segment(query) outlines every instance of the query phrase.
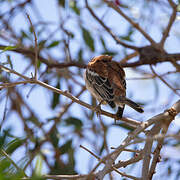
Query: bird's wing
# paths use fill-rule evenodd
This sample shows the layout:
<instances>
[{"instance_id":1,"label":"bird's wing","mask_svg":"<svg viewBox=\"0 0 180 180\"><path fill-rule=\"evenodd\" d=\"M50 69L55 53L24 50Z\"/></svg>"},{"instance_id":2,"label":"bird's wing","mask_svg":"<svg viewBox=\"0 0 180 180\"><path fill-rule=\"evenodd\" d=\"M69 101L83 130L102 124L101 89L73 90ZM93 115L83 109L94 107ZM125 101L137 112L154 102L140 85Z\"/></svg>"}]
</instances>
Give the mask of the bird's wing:
<instances>
[{"instance_id":1,"label":"bird's wing","mask_svg":"<svg viewBox=\"0 0 180 180\"><path fill-rule=\"evenodd\" d=\"M114 100L114 92L112 87L110 83L109 82L108 78L103 77L98 75L97 73L90 71L89 72L85 74L87 78L90 82L94 88L102 98L104 100L108 102L109 104L109 102Z\"/></svg>"},{"instance_id":2,"label":"bird's wing","mask_svg":"<svg viewBox=\"0 0 180 180\"><path fill-rule=\"evenodd\" d=\"M121 66L116 62L113 62L113 61L107 64L109 65L107 66L109 74L108 75L108 79L109 77L110 85L111 83L114 90L114 94L115 92L116 96L124 96L126 93L126 88L125 73Z\"/></svg>"}]
</instances>

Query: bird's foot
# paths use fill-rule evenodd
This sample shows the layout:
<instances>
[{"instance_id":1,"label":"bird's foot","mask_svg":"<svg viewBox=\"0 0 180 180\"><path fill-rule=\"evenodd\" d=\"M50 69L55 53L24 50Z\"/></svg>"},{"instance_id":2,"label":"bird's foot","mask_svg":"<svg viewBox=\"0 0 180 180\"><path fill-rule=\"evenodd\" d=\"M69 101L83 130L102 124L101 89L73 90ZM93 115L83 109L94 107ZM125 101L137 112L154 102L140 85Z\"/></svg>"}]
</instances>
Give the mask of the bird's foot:
<instances>
[{"instance_id":1,"label":"bird's foot","mask_svg":"<svg viewBox=\"0 0 180 180\"><path fill-rule=\"evenodd\" d=\"M114 117L114 121L115 125L118 119L119 121L122 117L122 114L119 114L119 112L117 112Z\"/></svg>"},{"instance_id":2,"label":"bird's foot","mask_svg":"<svg viewBox=\"0 0 180 180\"><path fill-rule=\"evenodd\" d=\"M96 106L95 106L93 110L96 112L97 117L99 117L101 113L101 104L104 102L102 101Z\"/></svg>"}]
</instances>

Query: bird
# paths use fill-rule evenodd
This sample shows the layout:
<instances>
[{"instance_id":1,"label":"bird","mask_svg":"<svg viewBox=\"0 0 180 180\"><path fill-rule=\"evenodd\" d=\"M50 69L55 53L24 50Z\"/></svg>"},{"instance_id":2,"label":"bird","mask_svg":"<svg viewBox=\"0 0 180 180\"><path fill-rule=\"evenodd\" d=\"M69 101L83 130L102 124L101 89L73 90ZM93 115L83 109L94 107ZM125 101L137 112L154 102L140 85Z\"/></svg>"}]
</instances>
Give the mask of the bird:
<instances>
[{"instance_id":1,"label":"bird","mask_svg":"<svg viewBox=\"0 0 180 180\"><path fill-rule=\"evenodd\" d=\"M92 96L100 102L99 105L104 104L108 104L112 108L118 107L117 110L118 108L116 115L117 118L122 118L125 105L129 106L135 110L140 113L144 112L143 108L139 105L126 97L126 86L125 73L123 69L118 62L112 60L112 56L106 55L100 55L91 59L86 68L84 75L85 82L87 90L92 94Z\"/></svg>"}]
</instances>

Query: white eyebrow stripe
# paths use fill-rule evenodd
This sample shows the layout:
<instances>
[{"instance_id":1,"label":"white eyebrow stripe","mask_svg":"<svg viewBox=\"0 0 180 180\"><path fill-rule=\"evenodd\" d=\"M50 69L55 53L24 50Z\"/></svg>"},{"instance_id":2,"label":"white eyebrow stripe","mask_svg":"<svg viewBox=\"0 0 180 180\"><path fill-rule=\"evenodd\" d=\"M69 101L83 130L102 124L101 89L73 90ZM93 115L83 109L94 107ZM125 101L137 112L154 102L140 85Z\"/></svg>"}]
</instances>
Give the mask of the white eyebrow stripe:
<instances>
[{"instance_id":1,"label":"white eyebrow stripe","mask_svg":"<svg viewBox=\"0 0 180 180\"><path fill-rule=\"evenodd\" d=\"M96 72L90 71L92 70L87 69L87 72L92 76L99 76Z\"/></svg>"}]
</instances>

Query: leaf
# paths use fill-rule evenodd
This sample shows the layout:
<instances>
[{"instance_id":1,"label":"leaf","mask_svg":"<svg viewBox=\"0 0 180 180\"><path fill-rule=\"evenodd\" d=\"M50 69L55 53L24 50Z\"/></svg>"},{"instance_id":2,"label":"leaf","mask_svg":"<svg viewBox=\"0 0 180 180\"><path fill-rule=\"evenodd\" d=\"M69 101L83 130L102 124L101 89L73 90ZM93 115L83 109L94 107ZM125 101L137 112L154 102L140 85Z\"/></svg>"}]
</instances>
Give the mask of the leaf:
<instances>
[{"instance_id":1,"label":"leaf","mask_svg":"<svg viewBox=\"0 0 180 180\"><path fill-rule=\"evenodd\" d=\"M101 43L104 48L105 51L108 51L106 47L106 45L104 40L101 36L100 39Z\"/></svg>"},{"instance_id":2,"label":"leaf","mask_svg":"<svg viewBox=\"0 0 180 180\"><path fill-rule=\"evenodd\" d=\"M65 0L58 0L58 4L63 7L65 7Z\"/></svg>"},{"instance_id":3,"label":"leaf","mask_svg":"<svg viewBox=\"0 0 180 180\"><path fill-rule=\"evenodd\" d=\"M0 133L0 149L3 147L6 141L7 133L3 133L2 136Z\"/></svg>"},{"instance_id":4,"label":"leaf","mask_svg":"<svg viewBox=\"0 0 180 180\"><path fill-rule=\"evenodd\" d=\"M75 164L74 150L75 149L70 148L72 149L68 150L68 157L69 155L68 160L69 158L68 166L69 172L72 174L76 173L74 172Z\"/></svg>"},{"instance_id":5,"label":"leaf","mask_svg":"<svg viewBox=\"0 0 180 180\"><path fill-rule=\"evenodd\" d=\"M8 46L6 47L1 49L2 51L0 53L2 53L6 51L11 51L17 48L17 46Z\"/></svg>"},{"instance_id":6,"label":"leaf","mask_svg":"<svg viewBox=\"0 0 180 180\"><path fill-rule=\"evenodd\" d=\"M40 60L38 58L37 64L37 68L40 68L41 64L42 64Z\"/></svg>"},{"instance_id":7,"label":"leaf","mask_svg":"<svg viewBox=\"0 0 180 180\"><path fill-rule=\"evenodd\" d=\"M0 175L1 173L2 172L8 168L9 168L11 164L5 157L4 159L0 161Z\"/></svg>"},{"instance_id":8,"label":"leaf","mask_svg":"<svg viewBox=\"0 0 180 180\"><path fill-rule=\"evenodd\" d=\"M52 132L50 135L51 141L54 147L58 147L59 140L58 133L57 129L56 129L53 131Z\"/></svg>"},{"instance_id":9,"label":"leaf","mask_svg":"<svg viewBox=\"0 0 180 180\"><path fill-rule=\"evenodd\" d=\"M40 40L42 41L38 42L38 48L40 49L44 48L44 46L47 40Z\"/></svg>"},{"instance_id":10,"label":"leaf","mask_svg":"<svg viewBox=\"0 0 180 180\"><path fill-rule=\"evenodd\" d=\"M7 55L7 59L8 63L9 64L11 69L13 69L13 65L9 55Z\"/></svg>"},{"instance_id":11,"label":"leaf","mask_svg":"<svg viewBox=\"0 0 180 180\"><path fill-rule=\"evenodd\" d=\"M132 42L131 38L128 36L120 36L120 39L125 40L131 42Z\"/></svg>"},{"instance_id":12,"label":"leaf","mask_svg":"<svg viewBox=\"0 0 180 180\"><path fill-rule=\"evenodd\" d=\"M180 12L180 1L177 7L177 12Z\"/></svg>"},{"instance_id":13,"label":"leaf","mask_svg":"<svg viewBox=\"0 0 180 180\"><path fill-rule=\"evenodd\" d=\"M74 126L76 130L80 130L82 128L83 124L81 120L77 118L73 117L70 117L64 120L65 121L67 125L73 125Z\"/></svg>"},{"instance_id":14,"label":"leaf","mask_svg":"<svg viewBox=\"0 0 180 180\"><path fill-rule=\"evenodd\" d=\"M59 149L62 155L63 154L68 153L69 150L72 149L72 140L68 140L65 144L62 145Z\"/></svg>"},{"instance_id":15,"label":"leaf","mask_svg":"<svg viewBox=\"0 0 180 180\"><path fill-rule=\"evenodd\" d=\"M86 44L91 50L92 51L94 52L95 51L94 44L94 40L89 32L90 31L88 31L84 28L82 27L83 38Z\"/></svg>"},{"instance_id":16,"label":"leaf","mask_svg":"<svg viewBox=\"0 0 180 180\"><path fill-rule=\"evenodd\" d=\"M105 144L103 140L103 142L99 152L99 155L101 155L105 147Z\"/></svg>"},{"instance_id":17,"label":"leaf","mask_svg":"<svg viewBox=\"0 0 180 180\"><path fill-rule=\"evenodd\" d=\"M81 48L78 53L78 62L81 62L79 63L83 62L82 54L83 52Z\"/></svg>"},{"instance_id":18,"label":"leaf","mask_svg":"<svg viewBox=\"0 0 180 180\"><path fill-rule=\"evenodd\" d=\"M31 39L27 33L25 31L21 30L21 39L28 38L26 39Z\"/></svg>"},{"instance_id":19,"label":"leaf","mask_svg":"<svg viewBox=\"0 0 180 180\"><path fill-rule=\"evenodd\" d=\"M80 11L78 7L77 6L77 2L75 0L71 0L69 4L70 8L78 15L80 15Z\"/></svg>"},{"instance_id":20,"label":"leaf","mask_svg":"<svg viewBox=\"0 0 180 180\"><path fill-rule=\"evenodd\" d=\"M133 41L131 38L132 34L133 36L134 31L131 26L130 28L129 26L128 33L128 34L124 36L120 36L120 39L125 40L130 42L134 42Z\"/></svg>"},{"instance_id":21,"label":"leaf","mask_svg":"<svg viewBox=\"0 0 180 180\"><path fill-rule=\"evenodd\" d=\"M15 150L21 146L22 146L26 139L22 139L16 138L15 139L11 141L7 144L6 151L9 155L10 154L14 152Z\"/></svg>"},{"instance_id":22,"label":"leaf","mask_svg":"<svg viewBox=\"0 0 180 180\"><path fill-rule=\"evenodd\" d=\"M52 48L59 45L60 41L53 41L52 43L47 46L47 48Z\"/></svg>"},{"instance_id":23,"label":"leaf","mask_svg":"<svg viewBox=\"0 0 180 180\"><path fill-rule=\"evenodd\" d=\"M27 118L26 117L26 121L29 121L38 126L40 126L40 122L39 121L36 117L32 115L33 116L31 116Z\"/></svg>"},{"instance_id":24,"label":"leaf","mask_svg":"<svg viewBox=\"0 0 180 180\"><path fill-rule=\"evenodd\" d=\"M54 109L57 105L58 103L59 105L59 97L61 95L55 92L53 93L53 97L51 105L52 109ZM59 79L56 86L57 89L60 89L60 86Z\"/></svg>"},{"instance_id":25,"label":"leaf","mask_svg":"<svg viewBox=\"0 0 180 180\"><path fill-rule=\"evenodd\" d=\"M43 159L42 155L38 154L37 157L35 167L35 175L40 176L42 175L42 169Z\"/></svg>"}]
</instances>

